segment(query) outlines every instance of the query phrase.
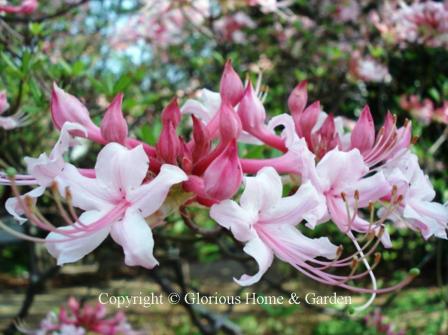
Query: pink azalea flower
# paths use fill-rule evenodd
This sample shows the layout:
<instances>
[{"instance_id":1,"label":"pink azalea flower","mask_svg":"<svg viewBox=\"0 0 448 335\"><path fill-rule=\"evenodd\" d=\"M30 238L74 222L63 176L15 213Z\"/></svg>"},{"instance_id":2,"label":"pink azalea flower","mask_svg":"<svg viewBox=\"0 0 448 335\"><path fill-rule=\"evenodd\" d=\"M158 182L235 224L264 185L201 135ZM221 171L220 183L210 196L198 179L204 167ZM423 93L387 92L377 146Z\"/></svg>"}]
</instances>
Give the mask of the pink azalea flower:
<instances>
[{"instance_id":1,"label":"pink azalea flower","mask_svg":"<svg viewBox=\"0 0 448 335\"><path fill-rule=\"evenodd\" d=\"M311 180L315 186L325 197L329 215L334 223L338 226L341 231L346 233L352 230L365 233L372 229L372 223L362 218L358 212L359 209L368 207L370 203L374 203L383 197L390 193L391 187L387 181L382 171L367 177L369 169L365 163L361 154L357 149L345 152L334 149L326 154L317 164L316 169L303 176L306 180ZM386 233L383 236L383 243L389 247L391 246L389 238ZM374 227L374 230L379 231L379 227Z\"/></svg>"},{"instance_id":2,"label":"pink azalea flower","mask_svg":"<svg viewBox=\"0 0 448 335\"><path fill-rule=\"evenodd\" d=\"M400 204L391 212L384 209L380 211L380 215L388 215L389 218L402 226L406 226L420 232L423 236L426 239L433 235L440 238L447 238L446 230L448 229L448 207L433 201L436 195L428 176L424 174L418 163L418 157L409 151L395 159L388 162L383 168L384 174L391 185L395 185L396 189L396 196L400 197Z\"/></svg>"},{"instance_id":3,"label":"pink azalea flower","mask_svg":"<svg viewBox=\"0 0 448 335\"><path fill-rule=\"evenodd\" d=\"M321 198L310 183L303 184L294 195L282 198L282 188L281 178L273 168L267 167L258 172L255 177L245 177L245 189L241 197L239 204L232 200L225 200L211 207L210 216L222 226L230 230L237 239L245 244L244 251L255 259L258 264L259 270L254 276L243 275L240 279L234 279L239 284L245 286L257 283L270 266L273 260L274 255L286 262L299 267L308 260L320 256L331 259L335 258L337 248L326 238L311 239L303 235L294 227L303 220L313 224L325 214L325 205Z\"/></svg>"},{"instance_id":4,"label":"pink azalea flower","mask_svg":"<svg viewBox=\"0 0 448 335\"><path fill-rule=\"evenodd\" d=\"M95 249L110 234L116 243L122 245L125 255L125 264L132 266L138 265L148 268L152 268L158 264L153 255L153 239L151 230L144 218L149 217L160 208L172 186L187 179L185 173L177 167L170 165L163 165L159 173L153 180L142 184L148 171L149 161L141 145L130 150L116 143L110 143L103 148L99 154L95 168L96 178L84 177L73 165L67 164L57 180L61 190L70 189L72 205L85 211L73 225L58 228L50 233L46 239L46 245L50 253L57 258L59 264L77 261Z\"/></svg>"}]
</instances>

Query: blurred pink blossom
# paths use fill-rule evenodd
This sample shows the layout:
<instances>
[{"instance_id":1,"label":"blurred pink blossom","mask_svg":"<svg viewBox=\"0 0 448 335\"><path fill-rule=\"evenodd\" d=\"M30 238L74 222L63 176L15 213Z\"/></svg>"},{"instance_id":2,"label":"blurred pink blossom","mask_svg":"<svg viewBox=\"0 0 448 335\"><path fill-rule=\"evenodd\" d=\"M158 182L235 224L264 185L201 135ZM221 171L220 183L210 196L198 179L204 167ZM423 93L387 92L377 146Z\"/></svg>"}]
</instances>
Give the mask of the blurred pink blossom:
<instances>
[{"instance_id":1,"label":"blurred pink blossom","mask_svg":"<svg viewBox=\"0 0 448 335\"><path fill-rule=\"evenodd\" d=\"M433 121L444 124L448 125L448 100L443 101L442 106L438 107L435 106L433 101L427 98L421 100L418 96L414 95L406 96L404 95L400 97L400 107L405 110L409 112L412 116L421 122L426 125L430 124Z\"/></svg>"},{"instance_id":2,"label":"blurred pink blossom","mask_svg":"<svg viewBox=\"0 0 448 335\"><path fill-rule=\"evenodd\" d=\"M124 313L120 311L113 316L108 318L106 316L106 309L104 305L98 303L94 305L85 304L81 305L75 298L71 297L68 301L66 306L60 307L59 312L49 312L45 318L41 321L39 329L35 330L28 330L23 326L19 326L19 330L25 334L34 335L86 335L92 333L103 335L143 335L143 331L135 331L128 322Z\"/></svg>"},{"instance_id":3,"label":"blurred pink blossom","mask_svg":"<svg viewBox=\"0 0 448 335\"><path fill-rule=\"evenodd\" d=\"M387 83L391 81L391 76L389 72L387 67L376 60L370 56L362 57L359 51L354 51L350 60L349 65L349 70L351 75L357 79L362 81L369 82L382 82Z\"/></svg>"},{"instance_id":4,"label":"blurred pink blossom","mask_svg":"<svg viewBox=\"0 0 448 335\"><path fill-rule=\"evenodd\" d=\"M0 1L0 13L5 12L3 13L16 14L30 14L34 12L37 9L38 5L38 1L36 0L24 0L18 5L11 5L6 2Z\"/></svg>"},{"instance_id":5,"label":"blurred pink blossom","mask_svg":"<svg viewBox=\"0 0 448 335\"><path fill-rule=\"evenodd\" d=\"M209 0L176 0L172 1L166 0L145 0L143 8L135 15L130 18L126 25L117 31L112 38L112 45L117 48L125 48L130 44L134 43L139 40L143 40L149 42L156 48L165 49L172 45L176 45L182 42L188 32L187 27L200 28L209 15L210 7Z\"/></svg>"},{"instance_id":6,"label":"blurred pink blossom","mask_svg":"<svg viewBox=\"0 0 448 335\"><path fill-rule=\"evenodd\" d=\"M416 1L410 5L400 1L399 3L395 2L386 2L379 14L374 14L371 18L378 29L386 39L403 46L412 43L422 44L431 47L448 47L448 6L444 3L433 1Z\"/></svg>"},{"instance_id":7,"label":"blurred pink blossom","mask_svg":"<svg viewBox=\"0 0 448 335\"><path fill-rule=\"evenodd\" d=\"M214 28L218 33L222 40L228 42L232 42L241 44L246 42L247 38L244 29L249 28L255 28L255 22L248 16L242 12L238 12L233 14L224 16L214 22Z\"/></svg>"}]
</instances>

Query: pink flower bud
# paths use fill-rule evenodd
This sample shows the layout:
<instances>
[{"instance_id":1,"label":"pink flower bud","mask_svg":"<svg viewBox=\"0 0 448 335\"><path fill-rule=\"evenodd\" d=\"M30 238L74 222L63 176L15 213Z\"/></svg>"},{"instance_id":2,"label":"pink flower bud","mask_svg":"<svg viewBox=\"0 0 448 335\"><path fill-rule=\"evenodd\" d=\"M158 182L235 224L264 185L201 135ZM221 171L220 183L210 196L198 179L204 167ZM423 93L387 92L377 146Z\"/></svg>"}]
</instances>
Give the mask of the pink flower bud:
<instances>
[{"instance_id":1,"label":"pink flower bud","mask_svg":"<svg viewBox=\"0 0 448 335\"><path fill-rule=\"evenodd\" d=\"M333 114L330 113L323 123L321 129L320 127L319 132L323 139L327 141L327 142L331 142L336 135L336 131Z\"/></svg>"},{"instance_id":2,"label":"pink flower bud","mask_svg":"<svg viewBox=\"0 0 448 335\"><path fill-rule=\"evenodd\" d=\"M193 136L194 142L192 152L192 157L194 162L196 162L208 153L210 149L211 143L209 135L207 130L203 123L194 116L192 114L193 126Z\"/></svg>"},{"instance_id":3,"label":"pink flower bud","mask_svg":"<svg viewBox=\"0 0 448 335\"><path fill-rule=\"evenodd\" d=\"M168 124L166 123L171 122L176 129L178 125L179 125L181 117L181 112L179 108L178 103L176 98L173 98L170 102L164 109L161 116L162 122L164 124Z\"/></svg>"},{"instance_id":4,"label":"pink flower bud","mask_svg":"<svg viewBox=\"0 0 448 335\"><path fill-rule=\"evenodd\" d=\"M225 65L224 71L221 78L220 85L220 94L223 101L228 101L232 106L236 106L243 96L244 92L244 87L242 82L239 76L234 70L232 66L231 60L228 60Z\"/></svg>"},{"instance_id":5,"label":"pink flower bud","mask_svg":"<svg viewBox=\"0 0 448 335\"><path fill-rule=\"evenodd\" d=\"M176 130L172 122L168 122L167 124L163 125L162 131L158 142L156 146L157 155L160 157L163 162L170 164L177 164L177 158L181 150L181 143L179 142L179 138L176 133Z\"/></svg>"},{"instance_id":6,"label":"pink flower bud","mask_svg":"<svg viewBox=\"0 0 448 335\"><path fill-rule=\"evenodd\" d=\"M375 131L373 119L370 110L366 104L351 134L351 148L357 148L362 153L372 148L374 144L375 140Z\"/></svg>"},{"instance_id":7,"label":"pink flower bud","mask_svg":"<svg viewBox=\"0 0 448 335\"><path fill-rule=\"evenodd\" d=\"M220 115L220 130L221 138L222 142L226 143L230 141L238 138L241 132L241 122L239 117L232 107L227 101L223 100L219 111Z\"/></svg>"},{"instance_id":8,"label":"pink flower bud","mask_svg":"<svg viewBox=\"0 0 448 335\"><path fill-rule=\"evenodd\" d=\"M0 114L1 114L9 108L9 104L8 104L6 91L0 91Z\"/></svg>"},{"instance_id":9,"label":"pink flower bud","mask_svg":"<svg viewBox=\"0 0 448 335\"><path fill-rule=\"evenodd\" d=\"M127 123L123 115L122 110L122 106L123 94L119 93L114 99L107 109L100 126L102 137L108 142L117 142L123 145L128 135L128 128Z\"/></svg>"},{"instance_id":10,"label":"pink flower bud","mask_svg":"<svg viewBox=\"0 0 448 335\"><path fill-rule=\"evenodd\" d=\"M314 141L313 146L314 151L317 157L320 158L327 152L336 147L338 143L338 135L336 131L333 114L329 114L322 125L322 126L317 132L315 136L313 136Z\"/></svg>"},{"instance_id":11,"label":"pink flower bud","mask_svg":"<svg viewBox=\"0 0 448 335\"><path fill-rule=\"evenodd\" d=\"M288 99L288 107L295 121L304 110L307 103L308 96L307 93L307 81L302 81L297 85L291 93Z\"/></svg>"},{"instance_id":12,"label":"pink flower bud","mask_svg":"<svg viewBox=\"0 0 448 335\"><path fill-rule=\"evenodd\" d=\"M264 107L262 103L256 95L254 91L251 83L246 87L245 93L238 107L238 114L240 118L243 129L250 132L256 129L261 129L264 125L266 114Z\"/></svg>"},{"instance_id":13,"label":"pink flower bud","mask_svg":"<svg viewBox=\"0 0 448 335\"><path fill-rule=\"evenodd\" d=\"M308 143L310 140L312 130L316 124L321 110L319 101L316 101L307 107L300 116L299 121L296 125L296 130L299 135L305 137Z\"/></svg>"},{"instance_id":14,"label":"pink flower bud","mask_svg":"<svg viewBox=\"0 0 448 335\"><path fill-rule=\"evenodd\" d=\"M94 124L90 118L89 113L85 106L75 97L67 93L61 89L54 83L51 95L51 100L50 104L52 120L55 127L60 130L65 122L72 122L77 123L85 127L90 135L90 133L99 133L98 127ZM82 131L74 131L73 134L77 136L83 136Z\"/></svg>"},{"instance_id":15,"label":"pink flower bud","mask_svg":"<svg viewBox=\"0 0 448 335\"><path fill-rule=\"evenodd\" d=\"M238 190L242 180L242 171L238 154L238 150L236 140L232 140L226 148L209 166L204 173L203 180L204 178L204 189L209 197L219 200L230 199Z\"/></svg>"}]
</instances>

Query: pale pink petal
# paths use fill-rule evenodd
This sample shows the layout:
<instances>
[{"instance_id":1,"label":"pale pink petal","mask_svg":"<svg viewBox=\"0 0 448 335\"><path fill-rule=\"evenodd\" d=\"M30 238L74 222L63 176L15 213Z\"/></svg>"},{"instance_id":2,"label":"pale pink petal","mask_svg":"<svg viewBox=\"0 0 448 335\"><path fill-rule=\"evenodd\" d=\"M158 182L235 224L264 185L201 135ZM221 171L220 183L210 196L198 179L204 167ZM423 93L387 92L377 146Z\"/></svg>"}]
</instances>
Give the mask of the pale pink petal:
<instances>
[{"instance_id":1,"label":"pale pink petal","mask_svg":"<svg viewBox=\"0 0 448 335\"><path fill-rule=\"evenodd\" d=\"M60 194L65 197L66 187L70 191L72 198L72 202L73 206L86 210L102 210L106 211L114 207L114 204L121 200L122 200L122 195L118 194L96 179L90 178L83 176L75 166L67 163L56 180L58 185Z\"/></svg>"},{"instance_id":2,"label":"pale pink petal","mask_svg":"<svg viewBox=\"0 0 448 335\"><path fill-rule=\"evenodd\" d=\"M140 213L136 210L132 209L128 209L123 220L116 222L112 225L111 235L115 242L122 246L125 256L125 264L129 266L141 266L150 269L158 265L158 261L154 257L153 253L154 243L152 232L148 224Z\"/></svg>"},{"instance_id":3,"label":"pale pink petal","mask_svg":"<svg viewBox=\"0 0 448 335\"><path fill-rule=\"evenodd\" d=\"M128 193L127 199L133 203L132 207L138 209L143 216L146 217L152 214L160 208L164 201L169 191L172 186L188 179L188 178L184 171L174 165L164 164L161 168L159 174L150 182Z\"/></svg>"},{"instance_id":4,"label":"pale pink petal","mask_svg":"<svg viewBox=\"0 0 448 335\"><path fill-rule=\"evenodd\" d=\"M291 225L264 225L261 229L260 238L267 241L265 243L273 250L275 255L284 261L295 264L297 264L297 260L304 260L321 256L330 259L335 259L337 252L337 247L329 241L327 237L315 238L315 239L304 236L298 229Z\"/></svg>"},{"instance_id":5,"label":"pale pink petal","mask_svg":"<svg viewBox=\"0 0 448 335\"><path fill-rule=\"evenodd\" d=\"M255 232L252 228L252 225L257 221L257 213L247 208L242 208L234 200L225 200L217 204L212 206L210 210L210 217L214 219L219 224L225 228L229 229L235 237L237 239L242 242L247 242L255 237Z\"/></svg>"},{"instance_id":6,"label":"pale pink petal","mask_svg":"<svg viewBox=\"0 0 448 335\"><path fill-rule=\"evenodd\" d=\"M265 243L259 238L254 238L247 243L244 248L244 252L254 258L258 265L259 269L257 273L251 276L246 274L242 275L239 279L234 278L234 281L238 284L242 286L249 286L259 281L264 274L272 264L274 256L272 250L267 247Z\"/></svg>"},{"instance_id":7,"label":"pale pink petal","mask_svg":"<svg viewBox=\"0 0 448 335\"><path fill-rule=\"evenodd\" d=\"M282 197L282 185L281 178L277 172L271 167L265 167L259 171L255 177L246 177L245 182L245 189L240 199L240 203L243 208L257 211L266 207L275 205Z\"/></svg>"},{"instance_id":8,"label":"pale pink petal","mask_svg":"<svg viewBox=\"0 0 448 335\"><path fill-rule=\"evenodd\" d=\"M279 126L283 126L284 128L282 131L281 136L285 141L286 147L290 148L293 144L297 142L299 138L297 135L294 122L291 116L286 114L282 114L272 118L269 122L267 127L273 132L275 128Z\"/></svg>"},{"instance_id":9,"label":"pale pink petal","mask_svg":"<svg viewBox=\"0 0 448 335\"><path fill-rule=\"evenodd\" d=\"M70 131L74 130L83 131L85 132L85 128L81 125L69 122L65 122L63 126L58 140L48 157L46 153L42 153L38 158L25 157L24 159L27 166L28 173L36 179L41 186L49 186L54 179L60 174L65 164L64 158L64 154L72 144L74 138L70 135Z\"/></svg>"},{"instance_id":10,"label":"pale pink petal","mask_svg":"<svg viewBox=\"0 0 448 335\"><path fill-rule=\"evenodd\" d=\"M56 232L51 232L46 238L46 246L50 254L57 259L57 264L62 265L68 263L76 262L95 249L105 240L109 233L110 229L110 224L98 230L94 230L80 237L67 241L70 237L65 234L59 234ZM103 213L98 211L87 211L82 214L79 219L85 225L95 222L103 216ZM68 231L73 230L73 227L67 226L58 228L58 231ZM79 236L84 233L74 234L74 237ZM81 227L77 224L74 224L75 227Z\"/></svg>"},{"instance_id":11,"label":"pale pink petal","mask_svg":"<svg viewBox=\"0 0 448 335\"><path fill-rule=\"evenodd\" d=\"M446 232L448 228L448 209L446 206L433 202L413 200L404 208L403 217L408 220L413 227L421 232L424 238L426 239L433 235L440 238L447 238Z\"/></svg>"},{"instance_id":12,"label":"pale pink petal","mask_svg":"<svg viewBox=\"0 0 448 335\"><path fill-rule=\"evenodd\" d=\"M22 208L19 203L18 199L14 197L7 199L5 203L5 207L6 211L14 217L19 223L23 223L27 221L27 219L23 217L21 217L25 214ZM23 195L21 195L22 200L26 197L29 197L35 202L37 198L41 196L45 191L45 187L38 187Z\"/></svg>"},{"instance_id":13,"label":"pale pink petal","mask_svg":"<svg viewBox=\"0 0 448 335\"><path fill-rule=\"evenodd\" d=\"M356 182L368 172L368 168L365 164L359 150L355 149L348 152L344 152L334 149L326 154L317 165L317 172L323 186L323 189L328 190L330 189L337 194Z\"/></svg>"},{"instance_id":14,"label":"pale pink petal","mask_svg":"<svg viewBox=\"0 0 448 335\"><path fill-rule=\"evenodd\" d=\"M215 115L218 111L221 104L221 98L219 93L211 91L207 89L201 89L200 92L199 100L191 99L187 100L183 106L182 105L181 112L184 114L191 114L195 116L201 120L206 123L210 122Z\"/></svg>"},{"instance_id":15,"label":"pale pink petal","mask_svg":"<svg viewBox=\"0 0 448 335\"><path fill-rule=\"evenodd\" d=\"M294 195L288 197L282 198L277 202L272 204L271 207L261 213L259 223L269 225L273 224L280 225L296 225L305 219L309 224L312 227L327 213L325 197L317 192L310 182L301 185Z\"/></svg>"},{"instance_id":16,"label":"pale pink petal","mask_svg":"<svg viewBox=\"0 0 448 335\"><path fill-rule=\"evenodd\" d=\"M358 208L363 208L368 206L370 202L374 203L376 201L387 195L391 192L392 187L386 179L382 171L381 171L372 176L361 179L361 180L345 189L344 191L352 204L354 203L354 195L356 190L359 193Z\"/></svg>"},{"instance_id":17,"label":"pale pink petal","mask_svg":"<svg viewBox=\"0 0 448 335\"><path fill-rule=\"evenodd\" d=\"M97 179L106 185L109 185L115 192L124 193L140 186L148 171L149 164L149 160L144 150L142 144L132 149L129 149L117 143L109 143L98 153L97 161L95 168Z\"/></svg>"}]
</instances>

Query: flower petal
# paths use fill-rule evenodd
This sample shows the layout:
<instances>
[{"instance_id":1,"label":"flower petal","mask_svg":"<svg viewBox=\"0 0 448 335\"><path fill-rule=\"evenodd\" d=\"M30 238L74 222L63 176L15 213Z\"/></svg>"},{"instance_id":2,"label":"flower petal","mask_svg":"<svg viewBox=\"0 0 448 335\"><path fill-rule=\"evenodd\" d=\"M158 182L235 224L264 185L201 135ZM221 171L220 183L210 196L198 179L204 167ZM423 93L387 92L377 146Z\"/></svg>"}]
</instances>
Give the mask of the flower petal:
<instances>
[{"instance_id":1,"label":"flower petal","mask_svg":"<svg viewBox=\"0 0 448 335\"><path fill-rule=\"evenodd\" d=\"M137 208L144 217L146 217L152 214L159 209L165 200L170 188L174 185L188 179L187 174L178 167L173 165L165 164L161 167L159 174L150 182L141 186L128 194L128 200L132 202L133 208Z\"/></svg>"},{"instance_id":2,"label":"flower petal","mask_svg":"<svg viewBox=\"0 0 448 335\"><path fill-rule=\"evenodd\" d=\"M257 237L249 241L245 246L243 250L249 255L254 258L258 265L259 269L257 273L251 276L246 274L242 275L239 279L234 278L234 281L238 284L242 286L249 286L259 281L264 274L272 264L274 255L272 251L262 240Z\"/></svg>"},{"instance_id":3,"label":"flower petal","mask_svg":"<svg viewBox=\"0 0 448 335\"><path fill-rule=\"evenodd\" d=\"M62 265L68 263L76 262L95 249L107 238L110 230L110 224L100 229L87 233L81 233L86 235L68 241L71 237L61 233L51 232L46 238L46 246L50 254L57 259L57 264ZM87 225L96 221L102 217L104 213L97 211L90 211L82 213L79 218L83 224ZM67 226L56 229L59 231L68 231L73 230L73 227ZM74 224L75 227L80 225ZM80 235L74 234L75 237Z\"/></svg>"},{"instance_id":4,"label":"flower petal","mask_svg":"<svg viewBox=\"0 0 448 335\"><path fill-rule=\"evenodd\" d=\"M18 199L14 197L10 197L12 198L7 199L5 203L5 207L6 211L10 214L21 224L27 221L27 219L23 217L24 213L24 212L18 201ZM41 196L45 191L45 187L38 187L23 195L21 195L22 200L26 197L29 197L35 202L37 198Z\"/></svg>"},{"instance_id":5,"label":"flower petal","mask_svg":"<svg viewBox=\"0 0 448 335\"><path fill-rule=\"evenodd\" d=\"M274 205L261 213L259 221L262 224L296 225L304 219L309 223L312 228L327 212L325 199L323 195L318 193L311 183L311 182L304 183L301 186L294 195L288 197L282 198Z\"/></svg>"},{"instance_id":6,"label":"flower petal","mask_svg":"<svg viewBox=\"0 0 448 335\"><path fill-rule=\"evenodd\" d=\"M79 170L74 166L67 163L60 174L57 179L59 191L63 197L65 194L65 189L69 188L72 198L72 202L73 206L86 210L101 210L107 211L119 200L120 195L113 192L105 185L100 182L96 179L86 177L80 174Z\"/></svg>"},{"instance_id":7,"label":"flower petal","mask_svg":"<svg viewBox=\"0 0 448 335\"><path fill-rule=\"evenodd\" d=\"M404 218L408 219L409 224L421 232L424 238L426 239L433 235L437 237L446 239L447 237L446 231L448 228L448 208L444 205L433 202L421 201L413 199L410 203L405 206L403 213Z\"/></svg>"},{"instance_id":8,"label":"flower petal","mask_svg":"<svg viewBox=\"0 0 448 335\"><path fill-rule=\"evenodd\" d=\"M329 152L321 159L316 168L324 190L328 190L331 188L335 194L341 192L347 187L356 182L368 172L368 168L365 163L358 149L354 149L348 152L344 152L334 149Z\"/></svg>"},{"instance_id":9,"label":"flower petal","mask_svg":"<svg viewBox=\"0 0 448 335\"><path fill-rule=\"evenodd\" d=\"M85 132L85 128L81 125L69 122L65 122L63 126L58 140L48 157L46 153L42 153L38 158L25 157L24 159L27 166L28 173L36 179L41 186L48 186L60 174L65 164L63 155L72 144L74 138L70 135L70 131L77 130Z\"/></svg>"},{"instance_id":10,"label":"flower petal","mask_svg":"<svg viewBox=\"0 0 448 335\"><path fill-rule=\"evenodd\" d=\"M240 207L234 200L225 200L217 204L212 206L210 210L210 216L219 224L223 227L229 229L235 237L237 239L242 242L247 242L255 237L255 233L251 226L257 221L257 215L255 211Z\"/></svg>"},{"instance_id":11,"label":"flower petal","mask_svg":"<svg viewBox=\"0 0 448 335\"><path fill-rule=\"evenodd\" d=\"M245 188L240 200L241 206L246 209L251 209L257 212L258 211L263 208L273 206L281 199L283 186L281 180L281 178L274 168L270 167L265 167L259 171L255 177L245 177Z\"/></svg>"},{"instance_id":12,"label":"flower petal","mask_svg":"<svg viewBox=\"0 0 448 335\"><path fill-rule=\"evenodd\" d=\"M337 247L331 243L329 239L325 237L315 238L309 238L303 235L298 229L291 225L264 225L259 233L260 237L261 238L266 241L267 245L272 249L275 255L284 261L296 265L298 260L304 260L321 256L330 259L335 259L337 252Z\"/></svg>"},{"instance_id":13,"label":"flower petal","mask_svg":"<svg viewBox=\"0 0 448 335\"><path fill-rule=\"evenodd\" d=\"M125 256L125 264L129 266L140 266L151 269L159 264L153 255L154 242L152 232L148 224L140 213L136 210L132 209L128 209L123 220L116 222L112 225L111 235L115 242L122 246Z\"/></svg>"},{"instance_id":14,"label":"flower petal","mask_svg":"<svg viewBox=\"0 0 448 335\"><path fill-rule=\"evenodd\" d=\"M147 173L149 164L149 160L144 150L142 144L130 150L117 143L110 143L102 149L98 155L95 169L97 178L103 183L113 188L116 192L123 193L138 187L140 186Z\"/></svg>"},{"instance_id":15,"label":"flower petal","mask_svg":"<svg viewBox=\"0 0 448 335\"><path fill-rule=\"evenodd\" d=\"M374 175L363 179L352 185L351 185L344 191L352 203L355 191L359 192L358 208L363 208L368 206L370 202L374 202L380 199L390 193L392 188L388 181L386 179L382 171L380 171Z\"/></svg>"}]
</instances>

